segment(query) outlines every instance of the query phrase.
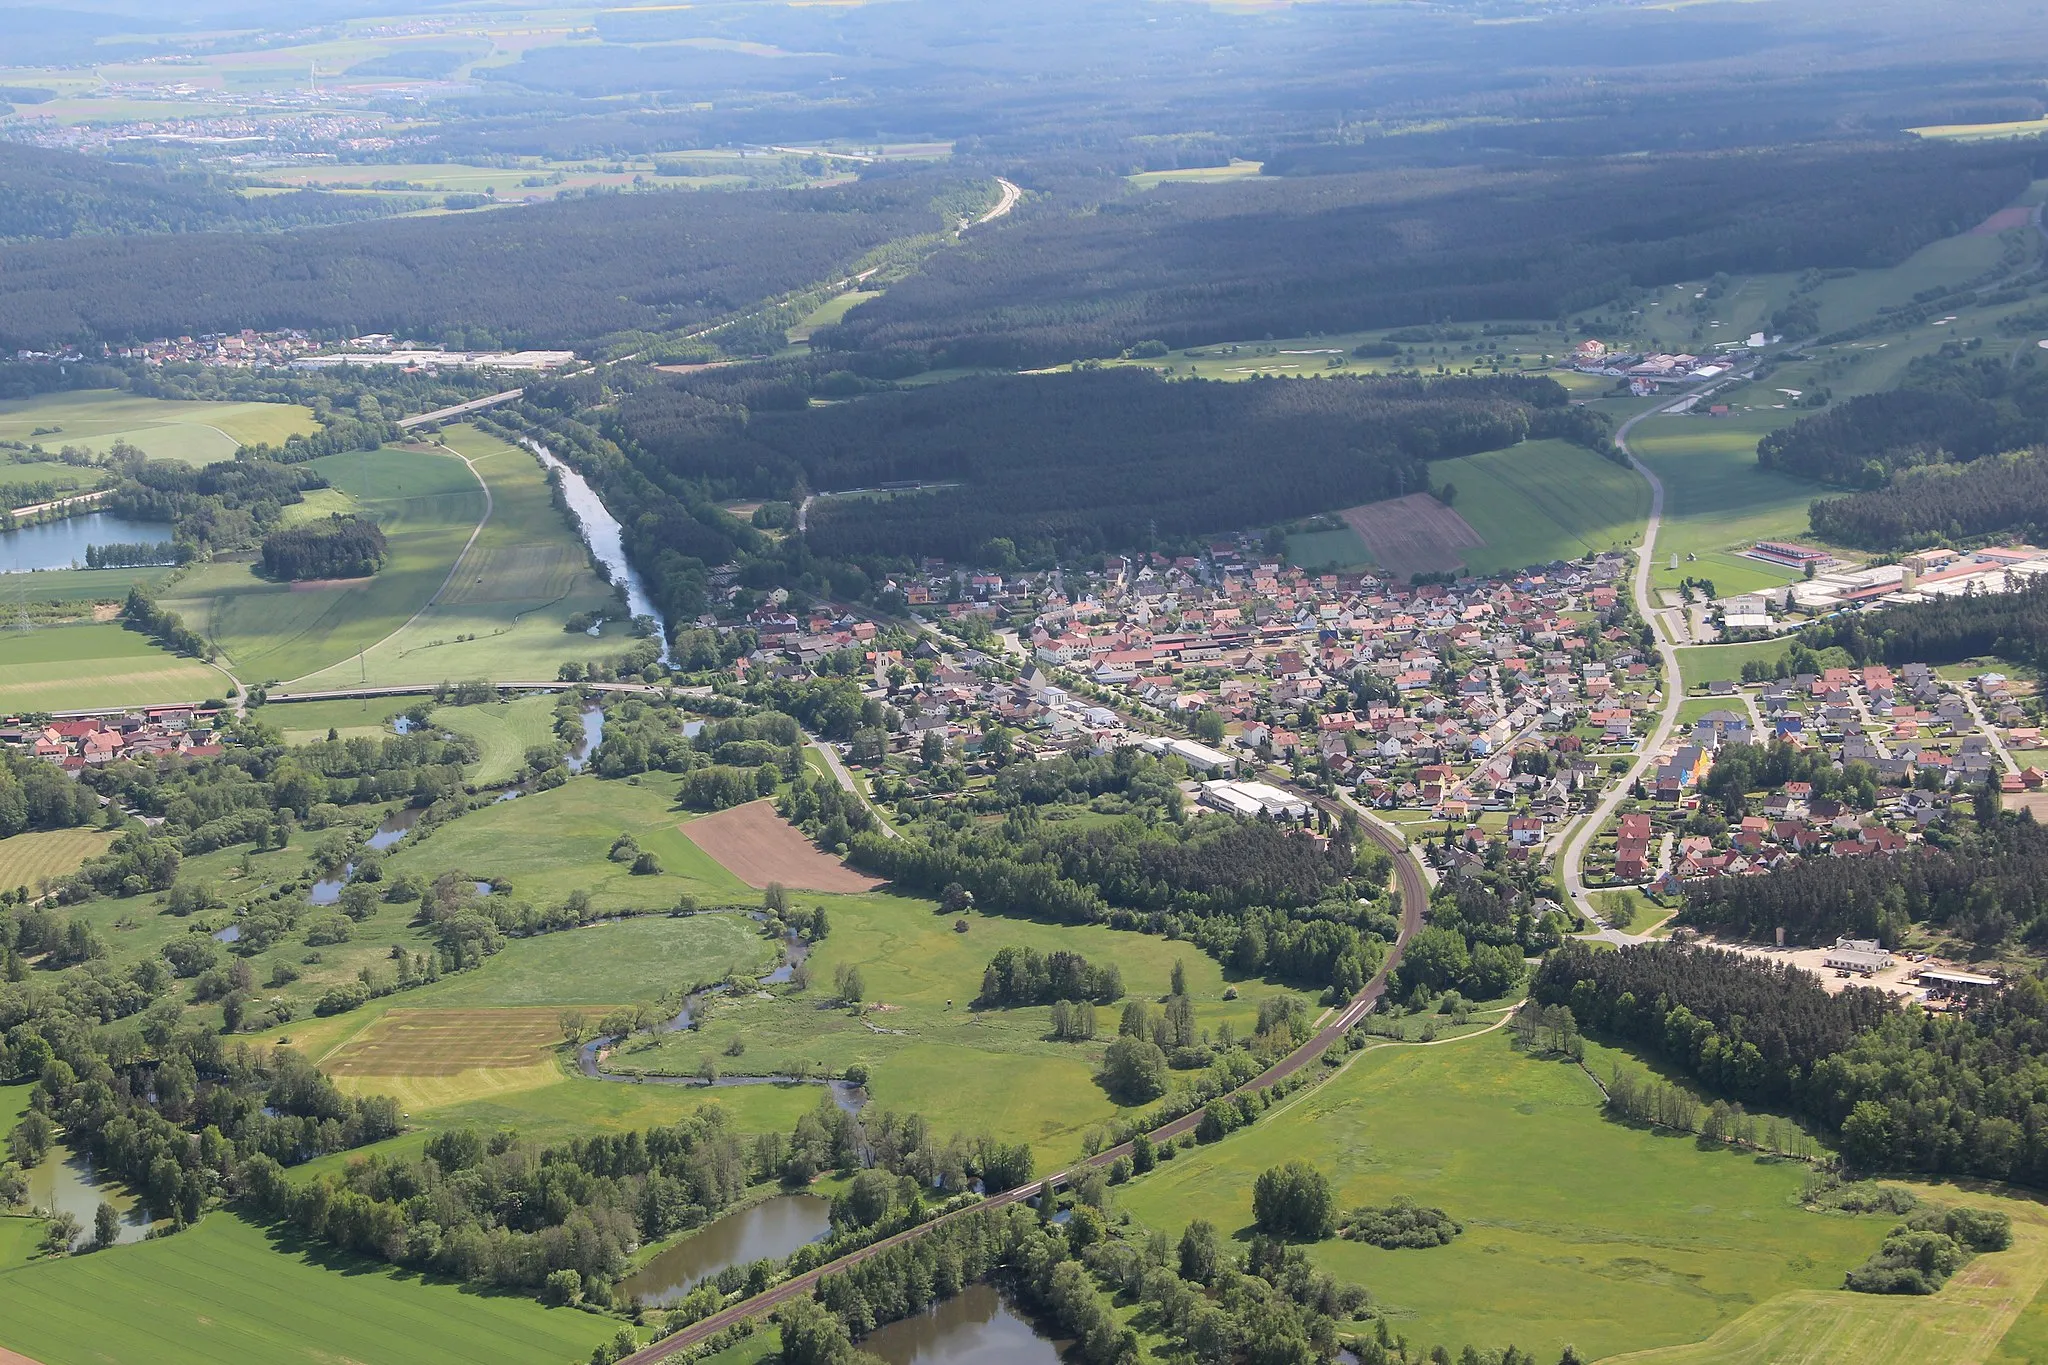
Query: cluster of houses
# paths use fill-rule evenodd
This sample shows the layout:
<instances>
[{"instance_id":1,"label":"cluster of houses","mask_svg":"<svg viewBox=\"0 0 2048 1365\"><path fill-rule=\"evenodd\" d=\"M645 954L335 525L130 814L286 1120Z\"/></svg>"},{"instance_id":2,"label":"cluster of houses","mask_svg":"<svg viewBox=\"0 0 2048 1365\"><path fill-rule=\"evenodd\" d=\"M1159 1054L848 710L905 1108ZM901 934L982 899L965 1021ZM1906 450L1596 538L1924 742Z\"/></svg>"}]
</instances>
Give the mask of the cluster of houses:
<instances>
[{"instance_id":1,"label":"cluster of houses","mask_svg":"<svg viewBox=\"0 0 2048 1365\"><path fill-rule=\"evenodd\" d=\"M15 716L0 721L0 745L25 752L74 772L122 759L152 757L211 757L223 752L214 729L219 716L214 711L188 706L165 706L120 716L52 720L46 723L26 722Z\"/></svg>"},{"instance_id":2,"label":"cluster of houses","mask_svg":"<svg viewBox=\"0 0 2048 1365\"><path fill-rule=\"evenodd\" d=\"M1639 396L1654 394L1662 383L1707 381L1727 373L1729 366L1725 361L1686 354L1634 353L1612 350L1597 339L1577 343L1570 356L1570 367L1580 372L1630 380L1631 391Z\"/></svg>"}]
</instances>

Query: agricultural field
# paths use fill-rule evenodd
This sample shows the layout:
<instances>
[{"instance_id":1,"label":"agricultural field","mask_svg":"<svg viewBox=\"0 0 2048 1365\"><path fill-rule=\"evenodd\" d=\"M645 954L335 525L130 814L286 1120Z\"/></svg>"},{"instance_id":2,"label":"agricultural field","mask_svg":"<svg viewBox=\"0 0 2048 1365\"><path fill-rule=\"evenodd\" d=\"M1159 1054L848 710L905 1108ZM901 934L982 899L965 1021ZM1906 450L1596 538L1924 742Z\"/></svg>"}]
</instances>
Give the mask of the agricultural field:
<instances>
[{"instance_id":1,"label":"agricultural field","mask_svg":"<svg viewBox=\"0 0 2048 1365\"><path fill-rule=\"evenodd\" d=\"M53 461L27 459L0 463L0 505L12 506L19 505L27 500L13 495L12 490L24 484L37 483L53 484L70 492L82 492L96 487L101 481L101 471Z\"/></svg>"},{"instance_id":2,"label":"agricultural field","mask_svg":"<svg viewBox=\"0 0 2048 1365\"><path fill-rule=\"evenodd\" d=\"M497 702L435 708L432 718L434 726L475 739L483 751L470 779L480 785L494 785L508 781L521 770L528 748L552 745L555 697L544 694Z\"/></svg>"},{"instance_id":3,"label":"agricultural field","mask_svg":"<svg viewBox=\"0 0 2048 1365\"><path fill-rule=\"evenodd\" d=\"M67 876L89 859L103 853L114 837L112 832L81 829L23 832L0 840L0 889L11 889L22 886L35 887L41 879Z\"/></svg>"},{"instance_id":4,"label":"agricultural field","mask_svg":"<svg viewBox=\"0 0 2048 1365\"><path fill-rule=\"evenodd\" d=\"M0 1272L0 1291L10 1308L0 1319L0 1345L49 1365L327 1365L338 1360L552 1365L583 1356L615 1329L605 1319L565 1309L550 1310L523 1296L482 1294L269 1233L229 1212L214 1212L175 1238L148 1241L86 1256L41 1261Z\"/></svg>"},{"instance_id":5,"label":"agricultural field","mask_svg":"<svg viewBox=\"0 0 2048 1365\"><path fill-rule=\"evenodd\" d=\"M250 402L190 402L140 397L116 390L86 390L45 395L30 399L0 401L0 439L39 444L51 450L71 444L103 453L119 440L138 447L154 458L176 460L197 465L233 458L240 445L259 442L280 443L293 434L310 434L319 429L310 409L297 405Z\"/></svg>"},{"instance_id":6,"label":"agricultural field","mask_svg":"<svg viewBox=\"0 0 2048 1365\"><path fill-rule=\"evenodd\" d=\"M288 744L299 745L324 740L331 728L342 738L376 738L392 735L391 720L417 702L417 698L396 698L384 697L305 702L270 703L251 712L252 716L278 728Z\"/></svg>"},{"instance_id":7,"label":"agricultural field","mask_svg":"<svg viewBox=\"0 0 2048 1365\"><path fill-rule=\"evenodd\" d=\"M92 604L124 602L131 588L138 585L154 593L176 572L166 565L99 569L55 569L0 575L0 608L10 608L17 602L43 604L80 604L79 612L82 617Z\"/></svg>"},{"instance_id":8,"label":"agricultural field","mask_svg":"<svg viewBox=\"0 0 2048 1365\"><path fill-rule=\"evenodd\" d=\"M0 710L12 712L57 710L202 700L224 697L232 684L221 672L199 661L171 654L141 635L112 622L48 627L23 636L10 635L0 655Z\"/></svg>"},{"instance_id":9,"label":"agricultural field","mask_svg":"<svg viewBox=\"0 0 2048 1365\"><path fill-rule=\"evenodd\" d=\"M1444 1044L1375 1048L1259 1126L1163 1166L1118 1195L1137 1218L1174 1236L1193 1217L1209 1218L1228 1236L1248 1233L1251 1184L1259 1171L1288 1159L1306 1159L1332 1177L1341 1209L1403 1196L1446 1209L1466 1230L1447 1248L1392 1251L1334 1240L1310 1248L1311 1258L1334 1274L1366 1284L1411 1343L1498 1348L1511 1342L1547 1360L1572 1343L1587 1360L1751 1330L1787 1303L1849 1300L1864 1322L1903 1324L1962 1295L1912 1301L1827 1293L1876 1246L1896 1218L1812 1213L1798 1207L1804 1164L1703 1148L1696 1141L1607 1121L1593 1079L1573 1065L1521 1056L1503 1031ZM2037 1287L2047 1270L2048 1226L2029 1202L1997 1201L2031 1231L2015 1251L1982 1258L1982 1272ZM1736 1354L1652 1354L1651 1360L1743 1362L1864 1359L1851 1349L1787 1355L1767 1346ZM1963 1361L1971 1356L1908 1354L1882 1359ZM1605 1067L1615 1055L1597 1048L1591 1064Z\"/></svg>"},{"instance_id":10,"label":"agricultural field","mask_svg":"<svg viewBox=\"0 0 2048 1365\"><path fill-rule=\"evenodd\" d=\"M1163 184L1226 183L1260 175L1264 167L1261 162L1232 158L1227 164L1207 167L1195 167L1161 171L1139 172L1126 177L1128 182L1141 188L1150 188Z\"/></svg>"},{"instance_id":11,"label":"agricultural field","mask_svg":"<svg viewBox=\"0 0 2048 1365\"><path fill-rule=\"evenodd\" d=\"M1287 563L1303 568L1354 571L1370 566L1372 562L1370 551L1359 534L1346 523L1335 528L1287 532Z\"/></svg>"},{"instance_id":12,"label":"agricultural field","mask_svg":"<svg viewBox=\"0 0 2048 1365\"><path fill-rule=\"evenodd\" d=\"M1346 509L1337 513L1365 545L1373 561L1398 581L1419 573L1456 571L1464 562L1466 551L1484 544L1479 535L1456 510L1427 493L1420 493Z\"/></svg>"},{"instance_id":13,"label":"agricultural field","mask_svg":"<svg viewBox=\"0 0 2048 1365\"><path fill-rule=\"evenodd\" d=\"M837 893L858 893L875 889L880 883L846 866L840 859L824 852L778 815L772 802L764 799L693 820L681 827L686 837L748 886L763 889L777 882L790 889Z\"/></svg>"},{"instance_id":14,"label":"agricultural field","mask_svg":"<svg viewBox=\"0 0 2048 1365\"><path fill-rule=\"evenodd\" d=\"M1792 582L1798 574L1733 554L1760 539L1807 539L1807 508L1824 490L1816 485L1759 468L1755 462L1756 443L1763 435L1797 418L1798 412L1770 410L1738 411L1726 418L1683 415L1650 417L1639 424L1628 437L1631 449L1665 486L1666 501L1652 568L1651 587L1675 590L1683 577L1708 578L1722 595ZM1680 558L1677 571L1668 567L1673 554Z\"/></svg>"},{"instance_id":15,"label":"agricultural field","mask_svg":"<svg viewBox=\"0 0 2048 1365\"><path fill-rule=\"evenodd\" d=\"M488 514L472 542L468 534L485 508L478 506L459 537L445 532L434 541L437 549L454 551L418 577L415 615L390 625L366 645L361 661L328 655L328 668L308 667L289 677L296 688L349 685L366 675L373 685L471 677L552 680L561 663L616 652L623 637L616 629L601 646L585 635L565 633L562 623L572 614L618 609L612 591L591 569L588 553L566 517L553 504L544 470L529 452L466 427L446 431L442 440L474 470L441 455L460 478L489 486Z\"/></svg>"},{"instance_id":16,"label":"agricultural field","mask_svg":"<svg viewBox=\"0 0 2048 1365\"><path fill-rule=\"evenodd\" d=\"M1430 467L1434 483L1456 487L1455 509L1485 543L1465 552L1466 565L1473 573L1488 574L1635 545L1640 539L1649 506L1649 486L1630 469L1577 446L1557 440L1528 441L1509 449L1439 462Z\"/></svg>"}]
</instances>

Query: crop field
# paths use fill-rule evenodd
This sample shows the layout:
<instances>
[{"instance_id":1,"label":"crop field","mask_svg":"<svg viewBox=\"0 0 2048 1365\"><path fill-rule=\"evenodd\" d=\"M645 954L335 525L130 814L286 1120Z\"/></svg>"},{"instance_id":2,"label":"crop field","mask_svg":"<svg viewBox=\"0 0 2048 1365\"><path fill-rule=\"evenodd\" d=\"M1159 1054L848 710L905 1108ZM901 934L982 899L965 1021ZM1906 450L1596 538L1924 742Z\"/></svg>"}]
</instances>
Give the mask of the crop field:
<instances>
[{"instance_id":1,"label":"crop field","mask_svg":"<svg viewBox=\"0 0 2048 1365\"><path fill-rule=\"evenodd\" d=\"M0 576L0 608L10 605L17 599L29 603L117 603L125 600L131 588L138 584L153 592L174 573L174 569L162 566L99 569L54 569Z\"/></svg>"},{"instance_id":2,"label":"crop field","mask_svg":"<svg viewBox=\"0 0 2048 1365\"><path fill-rule=\"evenodd\" d=\"M188 402L140 397L116 390L86 390L0 402L0 439L42 444L47 450L75 444L103 453L118 440L136 445L152 457L201 464L232 458L241 444L258 442L279 443L291 435L318 431L312 412L304 406L250 402Z\"/></svg>"},{"instance_id":3,"label":"crop field","mask_svg":"<svg viewBox=\"0 0 2048 1365\"><path fill-rule=\"evenodd\" d=\"M1433 464L1432 481L1457 488L1455 509L1483 543L1464 552L1465 564L1474 573L1488 574L1630 546L1639 541L1649 508L1649 485L1630 469L1577 446L1555 440L1525 442L1512 448Z\"/></svg>"},{"instance_id":4,"label":"crop field","mask_svg":"<svg viewBox=\"0 0 2048 1365\"><path fill-rule=\"evenodd\" d=\"M1118 1199L1141 1220L1174 1236L1193 1217L1209 1218L1229 1236L1249 1233L1251 1184L1260 1170L1291 1158L1306 1159L1332 1177L1342 1209L1404 1196L1445 1209L1466 1231L1447 1248L1390 1251L1333 1240L1310 1248L1311 1258L1336 1275L1366 1284L1410 1342L1497 1349L1511 1342L1548 1360L1570 1342L1590 1361L1628 1350L1699 1341L1781 1296L1831 1289L1876 1246L1895 1218L1814 1214L1798 1207L1804 1164L1701 1148L1695 1139L1632 1128L1605 1120L1594 1081L1575 1066L1522 1056L1505 1030L1442 1045L1378 1048L1359 1056L1344 1072L1245 1133L1185 1155L1121 1191ZM1921 1304L1872 1299L1865 1311L1909 1315ZM1757 1365L1803 1357L1764 1354L1726 1357ZM1851 1353L1809 1357L1815 1361L1861 1359ZM2023 1218L2027 1205L2002 1203Z\"/></svg>"},{"instance_id":5,"label":"crop field","mask_svg":"<svg viewBox=\"0 0 2048 1365\"><path fill-rule=\"evenodd\" d=\"M669 908L686 891L708 904L758 902L758 893L738 880L682 835L674 805L675 778L649 773L637 779L602 781L590 776L574 778L561 787L493 805L436 831L428 841L403 844L386 863L394 873L408 871L430 878L450 869L513 887L515 896L536 904L561 904L572 890L586 890L597 908ZM654 853L664 869L659 875L632 875L627 865L607 860L612 843L620 833L632 833L642 849Z\"/></svg>"},{"instance_id":6,"label":"crop field","mask_svg":"<svg viewBox=\"0 0 2048 1365\"><path fill-rule=\"evenodd\" d=\"M1307 569L1333 569L1337 571L1352 571L1371 565L1371 555L1361 537L1348 524L1335 529L1298 532L1289 532L1287 537L1288 563Z\"/></svg>"},{"instance_id":7,"label":"crop field","mask_svg":"<svg viewBox=\"0 0 2048 1365\"><path fill-rule=\"evenodd\" d=\"M0 889L11 890L20 886L35 887L40 879L64 876L74 871L88 859L104 852L114 837L113 832L79 829L27 832L0 839Z\"/></svg>"},{"instance_id":8,"label":"crop field","mask_svg":"<svg viewBox=\"0 0 2048 1365\"><path fill-rule=\"evenodd\" d=\"M619 634L598 645L585 635L565 633L562 623L574 613L617 609L611 589L591 570L587 552L564 515L554 507L543 469L530 453L464 426L443 434L448 446L469 460L476 476L446 456L439 457L473 488L478 477L491 489L490 515L474 542L463 548L483 509L477 504L458 534L436 542L445 555L419 580L414 616L390 622L368 645L361 661L328 655L329 668L304 668L295 685L311 688L352 683L366 675L371 683L402 683L466 677L553 679L562 662L617 652Z\"/></svg>"},{"instance_id":9,"label":"crop field","mask_svg":"<svg viewBox=\"0 0 2048 1365\"><path fill-rule=\"evenodd\" d=\"M258 579L249 563L219 561L196 568L183 578L165 604L221 649L237 673L252 684L271 679L288 680L355 655L397 630L439 589L483 511L483 496L476 480L459 460L422 450L388 448L314 460L313 467L352 496L379 521L389 540L389 560L374 578L342 584L284 584ZM358 680L353 666L348 681Z\"/></svg>"},{"instance_id":10,"label":"crop field","mask_svg":"<svg viewBox=\"0 0 2048 1365\"><path fill-rule=\"evenodd\" d=\"M141 635L111 623L53 626L22 636L10 635L0 655L0 710L12 712L71 709L162 702L198 701L224 695L230 683L218 670L198 661L171 654Z\"/></svg>"},{"instance_id":11,"label":"crop field","mask_svg":"<svg viewBox=\"0 0 2048 1365\"><path fill-rule=\"evenodd\" d=\"M1429 494L1421 493L1347 509L1337 513L1361 538L1375 562L1400 581L1416 573L1456 571L1464 561L1464 551L1485 543L1461 515Z\"/></svg>"},{"instance_id":12,"label":"crop field","mask_svg":"<svg viewBox=\"0 0 2048 1365\"><path fill-rule=\"evenodd\" d=\"M1797 418L1798 412L1764 409L1719 419L1686 415L1649 417L1630 436L1630 447L1665 485L1666 501L1653 564L1652 588L1676 589L1682 577L1709 578L1723 594L1791 582L1799 575L1733 554L1760 539L1806 539L1808 506L1825 491L1813 484L1759 468L1755 462L1756 443L1764 434ZM1667 566L1673 553L1680 557L1675 573Z\"/></svg>"},{"instance_id":13,"label":"crop field","mask_svg":"<svg viewBox=\"0 0 2048 1365\"><path fill-rule=\"evenodd\" d=\"M409 1112L548 1085L562 1073L553 1053L562 1040L556 1011L548 1008L464 1009L425 1009L408 1006L388 1010L321 1059L321 1065L345 1090L392 1095Z\"/></svg>"},{"instance_id":14,"label":"crop field","mask_svg":"<svg viewBox=\"0 0 2048 1365\"><path fill-rule=\"evenodd\" d=\"M858 893L875 889L881 883L847 866L842 860L821 850L776 813L773 802L764 799L689 821L681 827L685 836L748 886L761 889L778 882L788 888L823 892Z\"/></svg>"},{"instance_id":15,"label":"crop field","mask_svg":"<svg viewBox=\"0 0 2048 1365\"><path fill-rule=\"evenodd\" d=\"M873 1101L898 1112L921 1112L949 1131L990 1131L1009 1140L1029 1140L1045 1164L1072 1159L1083 1131L1121 1112L1091 1078L1116 1027L1118 1005L1098 1007L1099 1035L1093 1044L1053 1042L1049 1006L975 1009L984 967L1000 948L1064 949L1119 966L1129 1000L1163 998L1176 960L1183 964L1199 1028L1212 1031L1227 1023L1242 1036L1254 1031L1259 1000L1285 990L1257 979L1227 981L1216 961L1188 945L1134 932L970 914L963 933L928 901L875 892L867 895L797 898L827 909L831 933L811 952L811 990L772 998L726 997L714 1001L697 1031L627 1044L611 1057L614 1070L692 1075L707 1056L730 1073L774 1074L805 1063L814 1071L837 1073L856 1062L868 1067ZM867 1014L827 1007L836 970L843 965L861 970ZM737 1040L744 1050L737 1058L725 1051Z\"/></svg>"},{"instance_id":16,"label":"crop field","mask_svg":"<svg viewBox=\"0 0 2048 1365\"><path fill-rule=\"evenodd\" d=\"M501 702L435 708L432 719L435 726L476 739L483 752L471 779L482 786L506 782L521 770L527 749L553 743L554 696L542 694Z\"/></svg>"},{"instance_id":17,"label":"crop field","mask_svg":"<svg viewBox=\"0 0 2048 1365\"><path fill-rule=\"evenodd\" d=\"M614 1329L605 1319L565 1309L547 1310L530 1298L479 1293L280 1236L224 1212L215 1212L175 1238L147 1241L91 1255L41 1261L0 1273L0 1293L9 1310L0 1316L0 1343L45 1365L332 1365L343 1360L393 1365L432 1362L471 1362L475 1365L552 1365L585 1355Z\"/></svg>"}]
</instances>

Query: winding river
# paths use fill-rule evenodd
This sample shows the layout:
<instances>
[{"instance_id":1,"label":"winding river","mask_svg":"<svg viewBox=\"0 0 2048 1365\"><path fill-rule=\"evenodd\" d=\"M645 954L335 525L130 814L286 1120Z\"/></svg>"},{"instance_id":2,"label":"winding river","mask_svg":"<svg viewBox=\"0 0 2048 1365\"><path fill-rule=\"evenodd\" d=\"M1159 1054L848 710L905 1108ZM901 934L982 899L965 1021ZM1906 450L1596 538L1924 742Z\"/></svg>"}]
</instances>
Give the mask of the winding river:
<instances>
[{"instance_id":1,"label":"winding river","mask_svg":"<svg viewBox=\"0 0 2048 1365\"><path fill-rule=\"evenodd\" d=\"M621 525L579 472L556 456L547 446L523 436L520 442L533 452L546 468L559 474L563 496L594 558L603 566L612 582L625 586L629 612L635 616L646 615L661 624L662 661L673 662L668 646L666 624L647 591L645 584L630 564L623 549L623 534Z\"/></svg>"}]
</instances>

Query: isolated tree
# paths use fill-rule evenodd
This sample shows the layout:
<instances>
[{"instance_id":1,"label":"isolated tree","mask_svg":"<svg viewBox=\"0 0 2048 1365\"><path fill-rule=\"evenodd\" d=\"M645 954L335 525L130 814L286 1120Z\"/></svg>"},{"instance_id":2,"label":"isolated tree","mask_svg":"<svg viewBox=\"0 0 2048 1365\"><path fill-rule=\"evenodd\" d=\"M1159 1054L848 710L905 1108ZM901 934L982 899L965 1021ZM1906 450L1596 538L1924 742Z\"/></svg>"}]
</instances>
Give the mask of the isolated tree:
<instances>
[{"instance_id":1,"label":"isolated tree","mask_svg":"<svg viewBox=\"0 0 2048 1365\"><path fill-rule=\"evenodd\" d=\"M101 1200L95 1209L93 1245L97 1248L112 1247L118 1239L120 1232L120 1217L117 1209L109 1202Z\"/></svg>"},{"instance_id":2,"label":"isolated tree","mask_svg":"<svg viewBox=\"0 0 2048 1365\"><path fill-rule=\"evenodd\" d=\"M1168 1064L1164 1052L1150 1040L1124 1035L1114 1040L1107 1049L1100 1078L1106 1090L1122 1103L1145 1103L1164 1093L1168 1082Z\"/></svg>"},{"instance_id":3,"label":"isolated tree","mask_svg":"<svg viewBox=\"0 0 2048 1365\"><path fill-rule=\"evenodd\" d=\"M1177 958L1172 966L1170 981L1170 995L1178 997L1188 995L1185 969L1183 960Z\"/></svg>"},{"instance_id":4,"label":"isolated tree","mask_svg":"<svg viewBox=\"0 0 2048 1365\"><path fill-rule=\"evenodd\" d=\"M768 913L778 916L786 915L789 908L789 900L786 888L779 882L770 882L763 891L762 906Z\"/></svg>"},{"instance_id":5,"label":"isolated tree","mask_svg":"<svg viewBox=\"0 0 2048 1365\"><path fill-rule=\"evenodd\" d=\"M1326 1176L1305 1162L1293 1161L1262 1172L1255 1182L1253 1204L1255 1223L1267 1235L1314 1241L1332 1236L1336 1223L1335 1195Z\"/></svg>"},{"instance_id":6,"label":"isolated tree","mask_svg":"<svg viewBox=\"0 0 2048 1365\"><path fill-rule=\"evenodd\" d=\"M1178 1247L1178 1268L1180 1277L1187 1281L1206 1285L1212 1283L1224 1263L1217 1228L1207 1220L1195 1219L1186 1227Z\"/></svg>"}]
</instances>

